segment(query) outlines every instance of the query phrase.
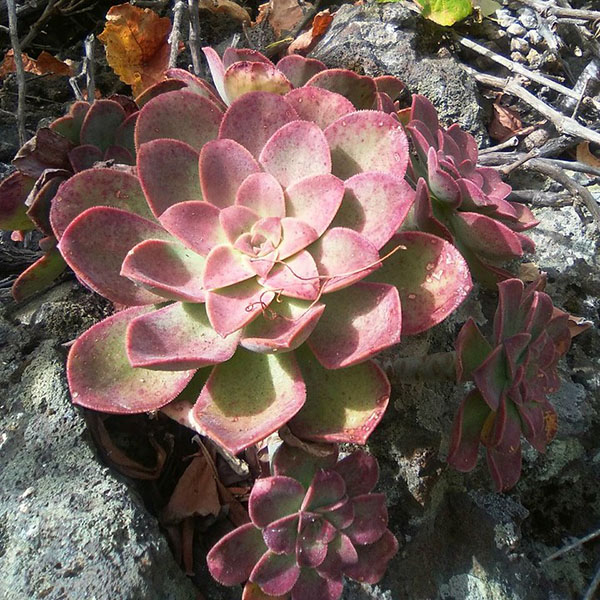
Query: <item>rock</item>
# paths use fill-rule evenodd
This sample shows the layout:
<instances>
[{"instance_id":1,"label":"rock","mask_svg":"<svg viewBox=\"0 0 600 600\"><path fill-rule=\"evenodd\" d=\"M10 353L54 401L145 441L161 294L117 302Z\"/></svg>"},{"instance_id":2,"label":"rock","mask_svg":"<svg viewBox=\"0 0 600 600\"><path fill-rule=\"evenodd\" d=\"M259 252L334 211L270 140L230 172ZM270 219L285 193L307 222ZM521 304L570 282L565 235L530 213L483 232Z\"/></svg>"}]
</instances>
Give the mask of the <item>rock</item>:
<instances>
[{"instance_id":1,"label":"rock","mask_svg":"<svg viewBox=\"0 0 600 600\"><path fill-rule=\"evenodd\" d=\"M512 51L520 52L521 54L525 55L529 52L530 48L529 43L525 39L521 38L515 38L517 37L511 39L510 47Z\"/></svg>"},{"instance_id":2,"label":"rock","mask_svg":"<svg viewBox=\"0 0 600 600\"><path fill-rule=\"evenodd\" d=\"M176 564L154 518L150 516L128 484L100 463L93 448L81 412L71 404L64 375L65 352L54 336L59 330L13 324L0 315L0 379L3 391L0 412L0 594L3 600L29 600L43 598L50 600L194 600L196 593ZM47 300L40 305L52 316L51 322L65 325L67 337L78 333L87 325L82 312L95 305L92 295L78 288L80 310L74 313L72 290L54 303Z\"/></svg>"},{"instance_id":3,"label":"rock","mask_svg":"<svg viewBox=\"0 0 600 600\"><path fill-rule=\"evenodd\" d=\"M520 37L525 35L526 33L526 29L520 24L516 22L515 22L507 28L507 32L512 36Z\"/></svg>"},{"instance_id":4,"label":"rock","mask_svg":"<svg viewBox=\"0 0 600 600\"><path fill-rule=\"evenodd\" d=\"M542 42L543 38L540 33L536 30L528 31L525 37L532 45L536 46L540 44Z\"/></svg>"},{"instance_id":5,"label":"rock","mask_svg":"<svg viewBox=\"0 0 600 600\"><path fill-rule=\"evenodd\" d=\"M371 76L390 74L401 78L412 92L425 95L433 102L439 113L441 121L447 125L457 122L476 137L479 143L488 145L489 139L482 121L483 112L480 106L480 99L475 83L461 68L454 58L436 58L433 49L429 51L421 46L423 37L415 31L415 15L402 4L365 4L359 6L343 5L337 12L329 29L309 56L326 62L328 67L338 67L349 68Z\"/></svg>"},{"instance_id":6,"label":"rock","mask_svg":"<svg viewBox=\"0 0 600 600\"><path fill-rule=\"evenodd\" d=\"M500 26L506 29L516 22L516 17L508 10L504 8L500 8L496 11L495 16Z\"/></svg>"},{"instance_id":7,"label":"rock","mask_svg":"<svg viewBox=\"0 0 600 600\"><path fill-rule=\"evenodd\" d=\"M535 11L531 9L527 8L520 9L520 14L518 20L526 29L533 30L536 28L538 23Z\"/></svg>"}]
</instances>

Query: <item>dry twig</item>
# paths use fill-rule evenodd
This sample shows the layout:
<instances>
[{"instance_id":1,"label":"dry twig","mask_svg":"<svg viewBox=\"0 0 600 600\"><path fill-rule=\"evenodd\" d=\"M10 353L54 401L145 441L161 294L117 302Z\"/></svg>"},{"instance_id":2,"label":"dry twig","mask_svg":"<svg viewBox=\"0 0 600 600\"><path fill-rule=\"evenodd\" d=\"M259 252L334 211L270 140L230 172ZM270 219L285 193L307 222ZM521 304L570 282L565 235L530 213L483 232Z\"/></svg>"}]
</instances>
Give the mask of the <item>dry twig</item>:
<instances>
[{"instance_id":1,"label":"dry twig","mask_svg":"<svg viewBox=\"0 0 600 600\"><path fill-rule=\"evenodd\" d=\"M17 111L17 123L19 139L21 147L27 140L27 136L25 126L25 105L26 87L25 72L22 58L21 47L18 37L17 18L15 0L7 0L11 45L13 50L18 88Z\"/></svg>"},{"instance_id":2,"label":"dry twig","mask_svg":"<svg viewBox=\"0 0 600 600\"><path fill-rule=\"evenodd\" d=\"M200 29L199 6L198 0L188 0L189 20L189 44L193 65L194 73L199 76L201 73L201 64L202 64L200 56Z\"/></svg>"},{"instance_id":3,"label":"dry twig","mask_svg":"<svg viewBox=\"0 0 600 600\"><path fill-rule=\"evenodd\" d=\"M182 38L181 29L184 15L186 10L186 6L183 0L176 0L173 10L173 27L169 39L170 47L169 68L176 67L178 53L179 51L179 43Z\"/></svg>"},{"instance_id":4,"label":"dry twig","mask_svg":"<svg viewBox=\"0 0 600 600\"><path fill-rule=\"evenodd\" d=\"M580 539L579 539L572 543L567 545L540 561L540 565L555 559L574 549L575 549L593 539L600 536L600 529L598 529Z\"/></svg>"}]
</instances>

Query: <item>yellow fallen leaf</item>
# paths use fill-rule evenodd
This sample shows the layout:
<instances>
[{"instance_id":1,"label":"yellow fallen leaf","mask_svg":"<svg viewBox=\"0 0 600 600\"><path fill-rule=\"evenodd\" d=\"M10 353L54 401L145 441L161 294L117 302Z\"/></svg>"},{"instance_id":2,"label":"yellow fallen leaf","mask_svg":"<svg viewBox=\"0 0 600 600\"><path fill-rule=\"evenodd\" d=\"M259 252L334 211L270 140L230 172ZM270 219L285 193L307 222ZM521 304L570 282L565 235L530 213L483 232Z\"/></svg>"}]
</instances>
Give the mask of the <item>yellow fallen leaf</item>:
<instances>
[{"instance_id":1,"label":"yellow fallen leaf","mask_svg":"<svg viewBox=\"0 0 600 600\"><path fill-rule=\"evenodd\" d=\"M107 62L123 82L132 86L133 94L137 96L148 87L164 79L164 73L168 66L170 47L168 40L171 29L171 22L167 17L161 18L150 9L143 9L127 4L112 6L107 15L105 28L98 38L105 46Z\"/></svg>"}]
</instances>

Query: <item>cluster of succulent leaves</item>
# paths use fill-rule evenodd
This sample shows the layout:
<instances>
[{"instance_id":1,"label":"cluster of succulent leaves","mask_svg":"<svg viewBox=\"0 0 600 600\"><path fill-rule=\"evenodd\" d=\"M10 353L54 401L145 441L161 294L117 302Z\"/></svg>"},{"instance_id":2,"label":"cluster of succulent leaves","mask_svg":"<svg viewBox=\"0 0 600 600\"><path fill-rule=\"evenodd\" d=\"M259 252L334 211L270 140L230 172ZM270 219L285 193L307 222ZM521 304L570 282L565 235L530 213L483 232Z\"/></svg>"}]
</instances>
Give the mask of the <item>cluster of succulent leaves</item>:
<instances>
[{"instance_id":1,"label":"cluster of succulent leaves","mask_svg":"<svg viewBox=\"0 0 600 600\"><path fill-rule=\"evenodd\" d=\"M19 300L46 285L68 264L83 284L113 302L118 312L89 329L71 347L66 369L73 402L94 410L124 414L160 410L237 455L285 425L301 440L329 443L366 443L390 401L390 384L373 357L405 336L424 332L450 315L471 292L471 271L485 283L494 284L511 276L497 265L534 248L521 232L536 225L530 212L506 199L510 189L494 170L478 167L476 141L456 125L444 130L431 103L415 95L411 109L399 113L396 101L405 88L396 77L367 77L298 56L287 56L275 64L256 51L229 48L222 57L206 48L214 87L182 69L169 69L167 77L132 100L117 99L75 104L69 114L38 133L15 158L16 171L0 185L0 227L19 231L37 227L47 236L41 243L49 252L17 280L14 294ZM336 463L336 455L320 461L284 445L273 460L272 477L257 480L250 499L251 522L223 539L208 556L212 573L225 584L244 583L246 600L270 597L334 599L340 596L342 575L376 583L396 549L382 496L370 493L377 480L377 463L362 451ZM469 320L459 338L459 380L474 379L478 389L468 395L456 420L450 463L463 471L473 467L482 440L499 490L513 485L520 470L519 432L540 449L549 439L550 408L545 396L558 357L564 350L563 317L548 316L548 296L536 290L519 291L513 280L501 283L494 349Z\"/></svg>"},{"instance_id":2,"label":"cluster of succulent leaves","mask_svg":"<svg viewBox=\"0 0 600 600\"><path fill-rule=\"evenodd\" d=\"M243 600L265 600L269 598L336 600L342 595L343 575L362 582L375 583L381 579L389 561L397 553L398 541L387 528L388 518L385 495L372 492L379 476L377 461L364 451L358 450L338 462L337 451L318 457L283 443L272 457L272 476L257 480L251 492L248 505L250 522L239 527L221 539L208 554L207 561L211 573L216 580L225 585L245 584Z\"/></svg>"},{"instance_id":3,"label":"cluster of succulent leaves","mask_svg":"<svg viewBox=\"0 0 600 600\"><path fill-rule=\"evenodd\" d=\"M448 462L458 470L469 471L475 466L480 443L485 446L488 466L498 491L503 491L515 486L521 474L521 434L539 451L543 452L556 433L557 425L556 414L546 395L558 389L559 381L556 369L559 358L568 350L571 340L567 314L555 308L549 296L538 289L542 279L525 287L519 279L510 279L499 284L499 304L494 318L492 342L488 342L471 317L463 326L456 341L457 358L456 363L458 381L473 381L476 387L465 396L455 419Z\"/></svg>"}]
</instances>

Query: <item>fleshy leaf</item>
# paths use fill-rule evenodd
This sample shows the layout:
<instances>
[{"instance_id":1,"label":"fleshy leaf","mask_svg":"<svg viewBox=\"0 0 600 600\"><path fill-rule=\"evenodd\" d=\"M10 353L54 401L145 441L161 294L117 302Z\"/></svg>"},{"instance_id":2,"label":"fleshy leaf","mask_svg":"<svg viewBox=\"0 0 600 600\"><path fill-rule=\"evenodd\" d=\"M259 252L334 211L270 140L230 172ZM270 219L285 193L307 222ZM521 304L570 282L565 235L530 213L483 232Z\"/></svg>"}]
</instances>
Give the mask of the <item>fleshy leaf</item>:
<instances>
[{"instance_id":1,"label":"fleshy leaf","mask_svg":"<svg viewBox=\"0 0 600 600\"><path fill-rule=\"evenodd\" d=\"M304 568L292 590L291 600L304 600L308 599L331 600L338 600L342 594L343 588L343 583L340 579L336 580L324 579L313 569Z\"/></svg>"},{"instance_id":2,"label":"fleshy leaf","mask_svg":"<svg viewBox=\"0 0 600 600\"><path fill-rule=\"evenodd\" d=\"M227 68L224 74L223 83L224 90L228 102L231 103L245 94L254 91L261 91L275 94L284 95L292 89L292 85L287 79L284 74L277 70L274 66L261 62L252 62L245 61L236 63Z\"/></svg>"},{"instance_id":3,"label":"fleshy leaf","mask_svg":"<svg viewBox=\"0 0 600 600\"><path fill-rule=\"evenodd\" d=\"M358 556L357 552L349 538L341 532L329 545L328 549L328 553L325 559L317 569L317 572L327 579L337 580L341 577L345 566L353 564L358 561Z\"/></svg>"},{"instance_id":4,"label":"fleshy leaf","mask_svg":"<svg viewBox=\"0 0 600 600\"><path fill-rule=\"evenodd\" d=\"M263 439L289 420L304 404L306 393L304 382L294 356L290 353L275 355L258 354L239 349L229 361L214 368L194 408L194 416L211 438L234 454Z\"/></svg>"},{"instance_id":5,"label":"fleshy leaf","mask_svg":"<svg viewBox=\"0 0 600 600\"><path fill-rule=\"evenodd\" d=\"M222 538L210 551L207 556L207 562L211 575L221 584L230 586L242 583L248 579L256 564L267 549L262 537L261 531L250 522L239 527Z\"/></svg>"},{"instance_id":6,"label":"fleshy leaf","mask_svg":"<svg viewBox=\"0 0 600 600\"><path fill-rule=\"evenodd\" d=\"M417 2L422 9L422 16L442 26L451 26L457 22L462 20L471 14L473 7L470 0L419 0Z\"/></svg>"},{"instance_id":7,"label":"fleshy leaf","mask_svg":"<svg viewBox=\"0 0 600 600\"><path fill-rule=\"evenodd\" d=\"M294 88L300 88L306 84L308 80L319 72L326 69L325 64L318 60L306 58L296 54L292 54L284 57L278 61L276 65L277 69L283 73L292 84Z\"/></svg>"},{"instance_id":8,"label":"fleshy leaf","mask_svg":"<svg viewBox=\"0 0 600 600\"><path fill-rule=\"evenodd\" d=\"M272 522L262 529L264 539L269 549L276 554L291 554L295 551L299 517L297 513L293 513Z\"/></svg>"},{"instance_id":9,"label":"fleshy leaf","mask_svg":"<svg viewBox=\"0 0 600 600\"><path fill-rule=\"evenodd\" d=\"M328 469L336 465L338 454L336 445L329 446L330 452L322 455L310 454L299 448L294 447L284 443L279 446L273 456L272 463L272 470L275 475L283 475L294 478L298 481L307 489L318 469Z\"/></svg>"},{"instance_id":10,"label":"fleshy leaf","mask_svg":"<svg viewBox=\"0 0 600 600\"><path fill-rule=\"evenodd\" d=\"M379 467L377 461L373 456L362 450L357 450L337 463L334 468L343 478L346 484L346 492L351 498L360 495L367 494L373 490L379 478Z\"/></svg>"},{"instance_id":11,"label":"fleshy leaf","mask_svg":"<svg viewBox=\"0 0 600 600\"><path fill-rule=\"evenodd\" d=\"M302 505L302 511L314 511L317 509L333 505L341 500L346 492L346 488L344 480L340 475L333 470L319 470L316 473L308 489Z\"/></svg>"},{"instance_id":12,"label":"fleshy leaf","mask_svg":"<svg viewBox=\"0 0 600 600\"><path fill-rule=\"evenodd\" d=\"M429 329L447 317L464 301L473 286L467 264L455 247L440 238L430 234L419 232L402 232L394 236L381 252L384 256L389 255L383 262L383 266L368 279L386 282L398 287L402 306L402 334L413 335Z\"/></svg>"},{"instance_id":13,"label":"fleshy leaf","mask_svg":"<svg viewBox=\"0 0 600 600\"><path fill-rule=\"evenodd\" d=\"M87 112L80 131L80 145L90 144L99 148L101 152L105 152L107 148L114 144L114 139L115 131L121 123L125 120L126 116L125 112L119 103L112 100L104 99L95 101Z\"/></svg>"},{"instance_id":14,"label":"fleshy leaf","mask_svg":"<svg viewBox=\"0 0 600 600\"><path fill-rule=\"evenodd\" d=\"M308 177L331 173L331 161L329 149L326 138L320 128L315 124L305 121L293 121L280 128L268 141L260 153L259 160L263 167L277 179L284 188Z\"/></svg>"},{"instance_id":15,"label":"fleshy leaf","mask_svg":"<svg viewBox=\"0 0 600 600\"><path fill-rule=\"evenodd\" d=\"M400 342L401 330L401 310L400 299L395 287L385 284L359 282L354 285L337 293L329 294L324 298L326 306L325 313L317 325L308 342L318 360L325 368L332 369L349 366L363 361L384 349Z\"/></svg>"},{"instance_id":16,"label":"fleshy leaf","mask_svg":"<svg viewBox=\"0 0 600 600\"><path fill-rule=\"evenodd\" d=\"M457 381L462 382L472 379L472 372L481 365L484 360L492 350L491 346L480 331L472 317L470 317L461 329L455 343L456 351L456 363Z\"/></svg>"},{"instance_id":17,"label":"fleshy leaf","mask_svg":"<svg viewBox=\"0 0 600 600\"><path fill-rule=\"evenodd\" d=\"M111 207L129 211L147 219L155 220L148 206L137 177L128 173L107 168L98 168L76 174L63 184L58 191L50 211L50 219L55 235L60 239L68 225L79 215L87 209L98 206Z\"/></svg>"},{"instance_id":18,"label":"fleshy leaf","mask_svg":"<svg viewBox=\"0 0 600 600\"><path fill-rule=\"evenodd\" d=\"M301 119L313 122L324 130L339 118L355 111L354 105L342 95L321 88L313 87L300 87L293 90L286 95L286 98L295 110ZM285 58L292 58L291 55Z\"/></svg>"},{"instance_id":19,"label":"fleshy leaf","mask_svg":"<svg viewBox=\"0 0 600 600\"><path fill-rule=\"evenodd\" d=\"M26 213L27 209L25 201L29 193L33 188L35 183L35 179L28 177L17 171L4 178L0 184L0 229L9 230L29 230L34 228L34 225Z\"/></svg>"},{"instance_id":20,"label":"fleshy leaf","mask_svg":"<svg viewBox=\"0 0 600 600\"><path fill-rule=\"evenodd\" d=\"M180 370L195 369L227 361L234 355L240 335L233 334L224 338L218 335L210 325L203 304L178 302L134 319L130 324L127 331L127 353L132 366L164 370Z\"/></svg>"},{"instance_id":21,"label":"fleshy leaf","mask_svg":"<svg viewBox=\"0 0 600 600\"><path fill-rule=\"evenodd\" d=\"M281 595L289 593L296 582L300 573L300 569L296 563L295 555L278 555L267 551L262 557L255 567L250 576L250 580L259 585L262 591L270 595Z\"/></svg>"},{"instance_id":22,"label":"fleshy leaf","mask_svg":"<svg viewBox=\"0 0 600 600\"><path fill-rule=\"evenodd\" d=\"M211 101L187 89L184 89L163 94L155 98L143 107L138 118L135 133L135 146L139 149L143 143L158 139L169 138L184 142L199 151L207 142L216 138L223 115L220 109Z\"/></svg>"},{"instance_id":23,"label":"fleshy leaf","mask_svg":"<svg viewBox=\"0 0 600 600\"><path fill-rule=\"evenodd\" d=\"M309 300L314 300L318 297L320 286L319 274L314 260L309 252L302 250L286 260L283 263L277 264L272 268L266 277L260 279L260 283L266 288L278 292L288 297Z\"/></svg>"},{"instance_id":24,"label":"fleshy leaf","mask_svg":"<svg viewBox=\"0 0 600 600\"><path fill-rule=\"evenodd\" d=\"M305 405L289 424L295 435L304 439L320 442L347 442L364 444L384 413L389 399L390 385L384 373L375 363L368 361L351 367L334 370L327 370L322 367L309 351L301 347L296 351L301 358L302 372L306 383L307 397Z\"/></svg>"},{"instance_id":25,"label":"fleshy leaf","mask_svg":"<svg viewBox=\"0 0 600 600\"><path fill-rule=\"evenodd\" d=\"M52 249L22 272L13 284L11 291L16 302L21 302L38 292L43 290L50 286L56 279L66 269L66 264L57 249Z\"/></svg>"},{"instance_id":26,"label":"fleshy leaf","mask_svg":"<svg viewBox=\"0 0 600 600\"><path fill-rule=\"evenodd\" d=\"M264 527L299 511L306 491L299 482L289 477L283 476L273 476L256 480L249 498L248 511L253 523L258 527Z\"/></svg>"},{"instance_id":27,"label":"fleshy leaf","mask_svg":"<svg viewBox=\"0 0 600 600\"><path fill-rule=\"evenodd\" d=\"M148 308L136 307L119 312L95 325L78 338L71 348L67 362L67 376L73 402L90 409L111 413L137 413L159 409L171 401L182 391L193 376L194 371L165 372L131 367L126 352L125 339L127 327L133 319L147 313Z\"/></svg>"},{"instance_id":28,"label":"fleshy leaf","mask_svg":"<svg viewBox=\"0 0 600 600\"><path fill-rule=\"evenodd\" d=\"M384 494L371 494L373 493L354 497L352 501L353 503L355 517L351 525L343 531L351 539L354 544L362 545L374 543L381 538L385 531L388 523L388 515L386 503L386 498Z\"/></svg>"},{"instance_id":29,"label":"fleshy leaf","mask_svg":"<svg viewBox=\"0 0 600 600\"><path fill-rule=\"evenodd\" d=\"M358 556L358 560L355 564L346 566L344 570L346 575L358 581L373 584L377 583L383 576L391 559L398 552L398 542L394 535L387 529L382 537L375 543L362 546L356 546Z\"/></svg>"},{"instance_id":30,"label":"fleshy leaf","mask_svg":"<svg viewBox=\"0 0 600 600\"><path fill-rule=\"evenodd\" d=\"M285 202L283 191L275 178L267 173L261 172L249 175L240 186L237 192L235 201L236 205L243 206L252 210L261 217L279 217L281 218L286 216Z\"/></svg>"},{"instance_id":31,"label":"fleshy leaf","mask_svg":"<svg viewBox=\"0 0 600 600\"><path fill-rule=\"evenodd\" d=\"M252 269L250 261L246 256L233 248L229 245L220 245L213 248L207 256L203 277L203 281L204 287L208 290L213 290L222 288L242 282L255 276L255 271Z\"/></svg>"},{"instance_id":32,"label":"fleshy leaf","mask_svg":"<svg viewBox=\"0 0 600 600\"><path fill-rule=\"evenodd\" d=\"M371 77L365 76L361 76L349 70L343 69L327 69L318 73L309 80L306 84L307 88L311 86L325 89L339 94L350 100L356 109L368 109L372 108L377 89L374 81Z\"/></svg>"},{"instance_id":33,"label":"fleshy leaf","mask_svg":"<svg viewBox=\"0 0 600 600\"><path fill-rule=\"evenodd\" d=\"M258 585L249 581L245 584L242 595L242 600L289 600L289 597L287 595L279 596L274 596L267 594L262 591Z\"/></svg>"},{"instance_id":34,"label":"fleshy leaf","mask_svg":"<svg viewBox=\"0 0 600 600\"><path fill-rule=\"evenodd\" d=\"M481 394L491 410L496 411L501 403L506 388L510 381L506 359L503 346L496 346L481 364L472 374L473 379Z\"/></svg>"},{"instance_id":35,"label":"fleshy leaf","mask_svg":"<svg viewBox=\"0 0 600 600\"><path fill-rule=\"evenodd\" d=\"M103 157L103 152L97 147L93 145L79 145L70 151L68 157L73 170L76 173L92 168L96 162L102 161Z\"/></svg>"},{"instance_id":36,"label":"fleshy leaf","mask_svg":"<svg viewBox=\"0 0 600 600\"><path fill-rule=\"evenodd\" d=\"M336 535L336 530L329 522L318 515L311 513L301 512L296 551L296 557L298 565L302 567L316 567L323 562L327 554L327 545Z\"/></svg>"},{"instance_id":37,"label":"fleshy leaf","mask_svg":"<svg viewBox=\"0 0 600 600\"><path fill-rule=\"evenodd\" d=\"M345 180L358 173L370 171L384 171L403 178L408 164L408 142L400 123L390 115L376 111L366 110L349 114L339 119L327 128L324 132L331 150L332 166L333 174Z\"/></svg>"},{"instance_id":38,"label":"fleshy leaf","mask_svg":"<svg viewBox=\"0 0 600 600\"><path fill-rule=\"evenodd\" d=\"M200 187L198 165L198 152L186 143L169 139L157 139L142 145L138 153L137 171L140 182L148 203L154 215L159 218L165 210L177 203L189 201L199 201L203 199Z\"/></svg>"}]
</instances>

